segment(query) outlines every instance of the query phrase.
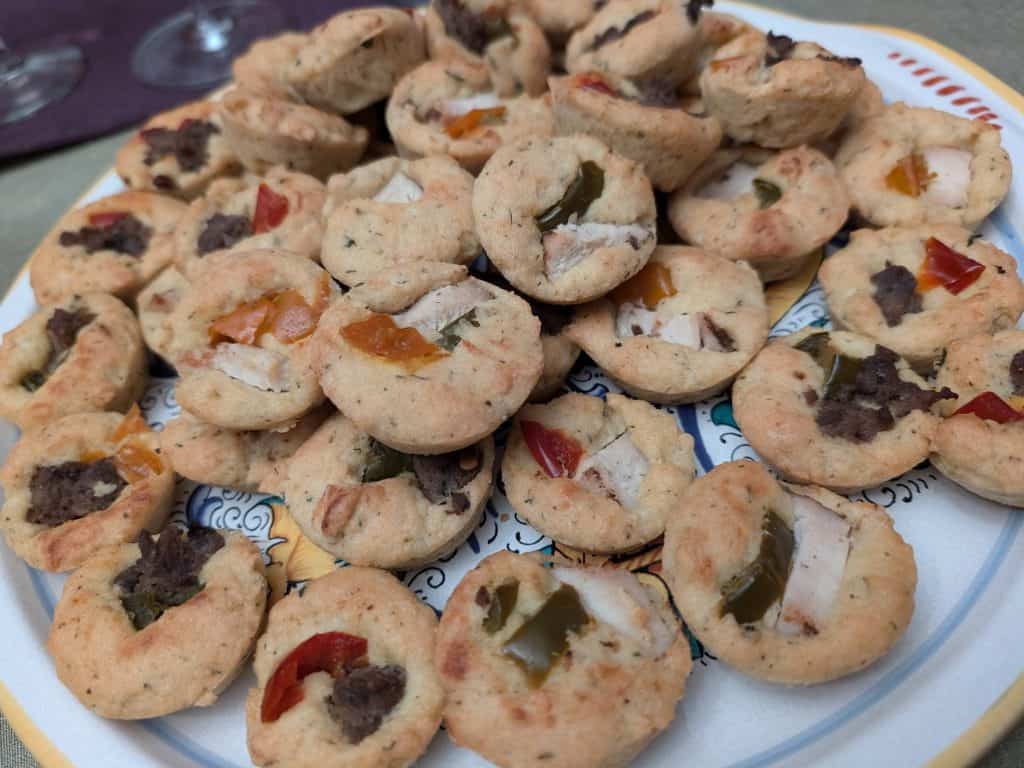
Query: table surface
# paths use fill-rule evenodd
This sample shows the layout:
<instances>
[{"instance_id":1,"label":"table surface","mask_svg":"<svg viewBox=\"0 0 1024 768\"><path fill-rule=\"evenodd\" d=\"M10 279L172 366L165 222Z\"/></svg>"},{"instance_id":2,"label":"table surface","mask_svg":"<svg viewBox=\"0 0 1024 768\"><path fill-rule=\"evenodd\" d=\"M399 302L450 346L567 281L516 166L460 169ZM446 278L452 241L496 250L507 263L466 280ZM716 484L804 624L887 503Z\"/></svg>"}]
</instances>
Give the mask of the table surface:
<instances>
[{"instance_id":1,"label":"table surface","mask_svg":"<svg viewBox=\"0 0 1024 768\"><path fill-rule=\"evenodd\" d=\"M962 53L1016 89L1024 92L1024 64L1020 51L1020 42L1024 37L1024 19L1019 0L976 0L968 4L960 0L860 0L856 4L845 0L769 0L763 4L815 19L878 24L909 29L938 41ZM24 261L60 214L68 208L97 177L112 165L115 152L128 136L128 131L55 152L0 166L0 286L7 287ZM978 764L978 768L1018 768L1024 764L1024 723L1019 724L1008 737ZM0 768L34 768L36 764L18 741L0 714ZM843 51L854 56L856 51Z\"/></svg>"}]
</instances>

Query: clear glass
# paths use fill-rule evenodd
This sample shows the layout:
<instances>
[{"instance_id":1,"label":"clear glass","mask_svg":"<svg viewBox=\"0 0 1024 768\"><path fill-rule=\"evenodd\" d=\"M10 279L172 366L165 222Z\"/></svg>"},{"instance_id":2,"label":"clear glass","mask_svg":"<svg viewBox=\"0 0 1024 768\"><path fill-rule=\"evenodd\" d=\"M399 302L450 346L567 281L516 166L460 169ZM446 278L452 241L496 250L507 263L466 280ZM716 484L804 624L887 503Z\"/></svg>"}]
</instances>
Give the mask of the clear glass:
<instances>
[{"instance_id":1,"label":"clear glass","mask_svg":"<svg viewBox=\"0 0 1024 768\"><path fill-rule=\"evenodd\" d=\"M264 0L212 0L193 4L185 10L166 19L146 34L133 52L132 73L144 83L164 87L199 87L216 85L230 77L232 60L247 49L254 40L271 35L284 27L284 15L278 6Z\"/></svg>"},{"instance_id":2,"label":"clear glass","mask_svg":"<svg viewBox=\"0 0 1024 768\"><path fill-rule=\"evenodd\" d=\"M69 45L37 49L20 55L9 49L0 38L0 126L27 118L46 106L63 98L76 86L84 71L84 57L80 47Z\"/></svg>"}]
</instances>

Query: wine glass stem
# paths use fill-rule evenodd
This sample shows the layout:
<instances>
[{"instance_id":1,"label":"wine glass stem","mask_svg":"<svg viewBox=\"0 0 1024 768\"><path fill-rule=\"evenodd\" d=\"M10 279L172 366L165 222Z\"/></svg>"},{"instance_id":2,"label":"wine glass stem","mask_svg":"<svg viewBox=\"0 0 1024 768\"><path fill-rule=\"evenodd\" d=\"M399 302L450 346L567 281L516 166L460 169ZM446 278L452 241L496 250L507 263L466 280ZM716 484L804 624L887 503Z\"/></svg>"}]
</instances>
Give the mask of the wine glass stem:
<instances>
[{"instance_id":1,"label":"wine glass stem","mask_svg":"<svg viewBox=\"0 0 1024 768\"><path fill-rule=\"evenodd\" d=\"M229 17L219 19L213 16L206 5L201 2L193 3L192 9L195 19L195 30L196 40L201 50L205 52L214 53L225 49L229 44L229 35L234 23Z\"/></svg>"},{"instance_id":2,"label":"wine glass stem","mask_svg":"<svg viewBox=\"0 0 1024 768\"><path fill-rule=\"evenodd\" d=\"M22 57L17 54L8 47L2 37L0 37L0 81L14 76L21 70L24 63Z\"/></svg>"}]
</instances>

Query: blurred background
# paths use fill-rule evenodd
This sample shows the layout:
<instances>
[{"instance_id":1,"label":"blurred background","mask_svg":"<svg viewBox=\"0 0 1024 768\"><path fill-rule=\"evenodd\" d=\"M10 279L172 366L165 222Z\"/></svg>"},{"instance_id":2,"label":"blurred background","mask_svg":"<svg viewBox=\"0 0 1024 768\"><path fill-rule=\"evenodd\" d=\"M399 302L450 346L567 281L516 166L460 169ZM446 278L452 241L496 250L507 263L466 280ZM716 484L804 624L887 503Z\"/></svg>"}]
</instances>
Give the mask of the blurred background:
<instances>
[{"instance_id":1,"label":"blurred background","mask_svg":"<svg viewBox=\"0 0 1024 768\"><path fill-rule=\"evenodd\" d=\"M0 286L4 291L26 258L55 221L97 177L110 168L116 151L133 128L151 114L193 99L217 86L226 76L231 59L246 48L250 39L286 29L308 29L339 11L365 3L330 0L231 0L220 2L191 3L181 0L0 0ZM816 19L904 27L953 48L1018 90L1024 90L1024 0L770 0L765 5ZM1019 768L1024 765L1024 727L1019 727L980 765L984 768ZM0 768L25 768L36 765L0 715ZM32 78L31 95L5 96L3 88L21 78Z\"/></svg>"}]
</instances>

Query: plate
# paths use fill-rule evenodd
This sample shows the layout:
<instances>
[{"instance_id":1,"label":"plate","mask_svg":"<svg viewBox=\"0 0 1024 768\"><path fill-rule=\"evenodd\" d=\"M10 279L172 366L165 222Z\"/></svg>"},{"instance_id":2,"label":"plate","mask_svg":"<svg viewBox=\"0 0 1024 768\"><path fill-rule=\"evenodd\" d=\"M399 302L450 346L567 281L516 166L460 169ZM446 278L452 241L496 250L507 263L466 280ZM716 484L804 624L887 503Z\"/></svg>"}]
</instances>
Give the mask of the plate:
<instances>
[{"instance_id":1,"label":"plate","mask_svg":"<svg viewBox=\"0 0 1024 768\"><path fill-rule=\"evenodd\" d=\"M1024 666L1024 644L1019 642L1019 617L1024 610L1024 540L1021 513L971 496L924 465L880 487L855 495L885 507L915 551L919 572L916 612L907 634L883 661L848 679L806 689L767 685L735 673L691 639L695 667L675 722L634 764L640 768L658 768L686 764L710 768L766 768L770 766L855 766L964 765L1001 737L1024 708L1024 683L1014 685ZM89 713L58 682L44 646L52 611L64 578L29 569L5 547L0 547L0 610L5 618L5 648L0 661L0 703L12 724L45 768L106 768L112 764L140 767L244 768L250 764L245 746L243 699L255 678L246 671L214 706L137 723L108 722ZM967 60L930 41L899 30L816 23L741 3L721 2L721 10L738 14L761 28L819 42L841 55L857 55L888 100L933 107L998 125L1011 156L1024 164L1024 98ZM296 584L336 567L334 559L305 540L276 498L179 482L173 520L242 529L263 549L275 598ZM447 559L400 575L408 586L439 611L456 583L483 555L502 549L521 551L546 550L577 561L605 561L575 552L543 537L517 517L498 492L471 537ZM734 421L727 396L671 410L694 439L700 468L754 455ZM809 275L774 290L775 335L829 322L822 292ZM1024 182L1017 177L1007 200L982 228L984 235L1024 263L1024 242L1012 221L1024 221ZM441 731L419 764L423 768L467 768L487 765L481 758L453 746ZM20 323L35 307L26 274L22 274L0 306L0 334ZM172 379L154 379L142 402L148 421L158 427L176 412ZM663 590L658 547L615 561ZM600 395L615 387L596 369L575 371L568 384L573 390ZM80 200L80 204L120 190L121 182L110 171ZM0 423L0 453L6 453L18 435L12 426Z\"/></svg>"}]
</instances>

